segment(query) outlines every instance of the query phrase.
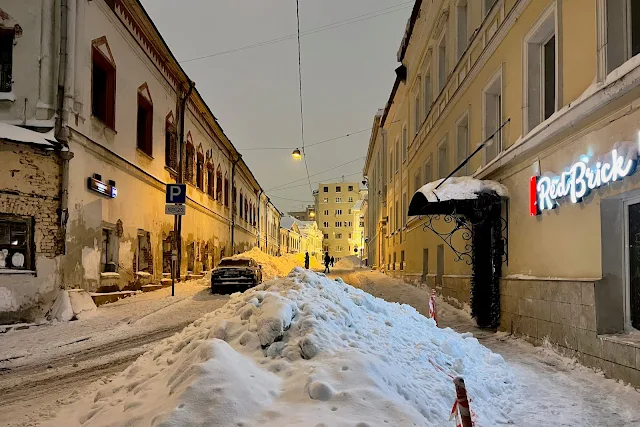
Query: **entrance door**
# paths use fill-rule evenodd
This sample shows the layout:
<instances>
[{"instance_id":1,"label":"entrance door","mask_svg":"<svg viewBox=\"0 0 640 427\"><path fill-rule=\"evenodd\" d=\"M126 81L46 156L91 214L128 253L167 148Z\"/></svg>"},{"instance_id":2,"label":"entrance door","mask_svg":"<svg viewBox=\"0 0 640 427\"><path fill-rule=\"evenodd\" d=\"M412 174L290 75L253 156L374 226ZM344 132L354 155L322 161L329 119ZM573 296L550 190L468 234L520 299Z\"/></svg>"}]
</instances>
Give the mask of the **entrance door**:
<instances>
[{"instance_id":1,"label":"entrance door","mask_svg":"<svg viewBox=\"0 0 640 427\"><path fill-rule=\"evenodd\" d=\"M438 286L442 286L442 277L444 273L444 245L438 245L437 248L437 258L436 281L436 285Z\"/></svg>"},{"instance_id":2,"label":"entrance door","mask_svg":"<svg viewBox=\"0 0 640 427\"><path fill-rule=\"evenodd\" d=\"M428 270L428 264L429 252L427 248L423 248L423 268L422 279L423 283L427 284Z\"/></svg>"},{"instance_id":3,"label":"entrance door","mask_svg":"<svg viewBox=\"0 0 640 427\"><path fill-rule=\"evenodd\" d=\"M636 329L640 329L640 203L636 203L628 206L628 243L629 295L629 313L631 325Z\"/></svg>"}]
</instances>

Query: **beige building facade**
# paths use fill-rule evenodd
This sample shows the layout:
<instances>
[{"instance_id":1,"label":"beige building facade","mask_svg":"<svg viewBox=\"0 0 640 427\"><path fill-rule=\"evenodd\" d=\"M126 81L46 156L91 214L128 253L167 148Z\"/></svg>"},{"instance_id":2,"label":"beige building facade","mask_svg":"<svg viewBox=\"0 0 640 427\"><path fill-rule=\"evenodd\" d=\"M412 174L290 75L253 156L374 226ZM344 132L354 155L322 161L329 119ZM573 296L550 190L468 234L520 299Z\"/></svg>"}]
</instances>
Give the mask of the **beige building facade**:
<instances>
[{"instance_id":1,"label":"beige building facade","mask_svg":"<svg viewBox=\"0 0 640 427\"><path fill-rule=\"evenodd\" d=\"M589 366L601 368L608 375L640 386L640 350L636 336L640 327L640 280L637 276L640 186L636 170L639 136L640 61L633 41L640 33L640 25L629 1L513 0L466 2L443 0L431 2L417 1L398 54L397 78L385 110L375 118L365 168L370 190L367 224L370 231L367 250L371 265L418 285L434 287L447 299L457 305L470 304L475 311L473 294L485 285L473 281L479 270L488 268L497 274L492 304L499 308L498 328L541 342L546 339ZM423 185L446 177L460 166L455 177L470 176L480 181L490 180L502 184L508 191L499 213L501 229L489 237L491 248L498 239L504 247L501 264L477 265L462 233L450 233L461 214L437 215L408 216L409 204L426 198L414 195ZM435 212L444 203L428 202ZM489 244L486 239L472 245Z\"/></svg>"},{"instance_id":2,"label":"beige building facade","mask_svg":"<svg viewBox=\"0 0 640 427\"><path fill-rule=\"evenodd\" d=\"M336 259L352 255L360 245L356 242L361 233L360 221L353 209L363 196L360 182L339 182L337 183L321 183L316 197L316 214L318 226L323 234L323 252L327 252Z\"/></svg>"}]
</instances>

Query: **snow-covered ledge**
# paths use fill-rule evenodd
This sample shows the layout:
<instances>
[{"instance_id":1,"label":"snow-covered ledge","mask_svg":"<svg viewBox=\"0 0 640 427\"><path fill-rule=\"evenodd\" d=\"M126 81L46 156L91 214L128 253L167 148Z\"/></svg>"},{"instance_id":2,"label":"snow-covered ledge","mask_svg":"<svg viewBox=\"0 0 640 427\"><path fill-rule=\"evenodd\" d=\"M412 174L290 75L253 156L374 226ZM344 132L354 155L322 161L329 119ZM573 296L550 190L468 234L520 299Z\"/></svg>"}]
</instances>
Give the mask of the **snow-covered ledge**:
<instances>
[{"instance_id":1,"label":"snow-covered ledge","mask_svg":"<svg viewBox=\"0 0 640 427\"><path fill-rule=\"evenodd\" d=\"M17 99L14 93L12 91L10 92L0 92L0 101L8 101L13 102Z\"/></svg>"},{"instance_id":2,"label":"snow-covered ledge","mask_svg":"<svg viewBox=\"0 0 640 427\"><path fill-rule=\"evenodd\" d=\"M604 81L593 83L577 98L553 114L547 119L534 128L524 136L520 136L512 145L502 152L492 161L475 172L473 176L480 179L488 176L500 169L513 163L524 154L536 150L545 142L563 132L566 128L576 126L583 120L603 109L616 100L640 86L640 56L636 56L626 62L607 76Z\"/></svg>"},{"instance_id":3,"label":"snow-covered ledge","mask_svg":"<svg viewBox=\"0 0 640 427\"><path fill-rule=\"evenodd\" d=\"M0 274L31 274L35 275L37 271L32 270L14 269L0 269Z\"/></svg>"}]
</instances>

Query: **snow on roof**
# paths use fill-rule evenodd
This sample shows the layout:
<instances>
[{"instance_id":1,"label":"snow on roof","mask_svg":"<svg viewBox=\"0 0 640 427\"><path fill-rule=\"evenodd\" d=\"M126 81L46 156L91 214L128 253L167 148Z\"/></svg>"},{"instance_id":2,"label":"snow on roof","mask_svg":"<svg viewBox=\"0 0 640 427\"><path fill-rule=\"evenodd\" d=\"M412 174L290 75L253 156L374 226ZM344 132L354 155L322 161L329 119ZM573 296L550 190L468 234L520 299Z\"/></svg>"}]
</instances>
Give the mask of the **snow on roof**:
<instances>
[{"instance_id":1,"label":"snow on roof","mask_svg":"<svg viewBox=\"0 0 640 427\"><path fill-rule=\"evenodd\" d=\"M200 318L179 333L160 342L107 384L63 409L57 416L58 425L75 426L88 419L93 427L158 424L169 427L288 426L376 426L380 425L433 427L450 425L449 415L456 398L452 377L463 375L473 403L474 421L477 426L492 426L502 423L524 393L515 373L501 356L484 347L472 334L460 334L449 328L438 328L432 319L427 319L410 306L386 302L351 286L339 279L333 280L312 271L297 267L286 277L269 281L242 293L235 293L223 307Z\"/></svg>"},{"instance_id":2,"label":"snow on roof","mask_svg":"<svg viewBox=\"0 0 640 427\"><path fill-rule=\"evenodd\" d=\"M427 199L428 202L434 202L452 200L462 200L477 199L477 194L485 192L494 191L501 197L509 197L507 188L503 185L491 180L479 180L467 176L462 177L450 177L441 187L436 190L435 189L443 180L438 180L429 183L420 188L417 192L421 192Z\"/></svg>"},{"instance_id":3,"label":"snow on roof","mask_svg":"<svg viewBox=\"0 0 640 427\"><path fill-rule=\"evenodd\" d=\"M27 143L51 147L52 148L56 146L57 141L53 134L53 129L46 133L41 133L17 126L1 122L0 123L0 139L3 139L15 142L23 143Z\"/></svg>"},{"instance_id":4,"label":"snow on roof","mask_svg":"<svg viewBox=\"0 0 640 427\"><path fill-rule=\"evenodd\" d=\"M352 209L355 210L360 210L362 208L363 200L364 199L359 199L355 204Z\"/></svg>"}]
</instances>

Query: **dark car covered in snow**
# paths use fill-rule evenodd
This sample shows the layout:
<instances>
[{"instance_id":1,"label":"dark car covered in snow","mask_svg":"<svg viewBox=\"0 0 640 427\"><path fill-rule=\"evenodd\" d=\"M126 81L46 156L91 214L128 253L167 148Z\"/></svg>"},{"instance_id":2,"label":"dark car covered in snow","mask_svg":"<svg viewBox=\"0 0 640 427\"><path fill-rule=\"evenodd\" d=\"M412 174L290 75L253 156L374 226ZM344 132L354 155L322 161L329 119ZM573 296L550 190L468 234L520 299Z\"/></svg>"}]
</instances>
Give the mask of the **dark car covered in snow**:
<instances>
[{"instance_id":1,"label":"dark car covered in snow","mask_svg":"<svg viewBox=\"0 0 640 427\"><path fill-rule=\"evenodd\" d=\"M248 258L224 258L212 272L211 279L211 289L212 293L226 293L240 291L244 291L261 283L262 281L262 268L254 259Z\"/></svg>"}]
</instances>

